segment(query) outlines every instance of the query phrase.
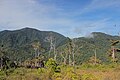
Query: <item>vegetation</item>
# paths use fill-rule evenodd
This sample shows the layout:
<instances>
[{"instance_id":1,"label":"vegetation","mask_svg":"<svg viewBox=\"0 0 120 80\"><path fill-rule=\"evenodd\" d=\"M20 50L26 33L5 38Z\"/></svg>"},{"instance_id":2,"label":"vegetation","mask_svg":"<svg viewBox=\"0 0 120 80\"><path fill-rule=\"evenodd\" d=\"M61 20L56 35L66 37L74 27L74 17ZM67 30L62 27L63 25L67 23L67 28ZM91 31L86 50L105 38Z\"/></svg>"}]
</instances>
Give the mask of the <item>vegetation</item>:
<instances>
[{"instance_id":1,"label":"vegetation","mask_svg":"<svg viewBox=\"0 0 120 80\"><path fill-rule=\"evenodd\" d=\"M34 49L36 48L33 48L33 43L40 43L42 49L43 48L45 51L46 52L48 51L50 46L49 45L50 43L46 41L46 38L50 36L52 33L53 37L54 35L56 39L56 49L59 46L63 45L64 43L65 45L66 39L67 38L62 35L58 33L50 31L40 31L35 29L29 28L23 28L23 29L12 31L4 30L6 31L1 31L0 34L0 48L4 43L4 49L5 47L6 51L4 54L8 56L11 60L15 60L21 62L19 61L23 61L29 58L31 59L34 58L35 54L35 50Z\"/></svg>"},{"instance_id":2,"label":"vegetation","mask_svg":"<svg viewBox=\"0 0 120 80\"><path fill-rule=\"evenodd\" d=\"M119 64L102 65L97 65L85 64L73 67L74 66L62 65L57 65L57 64L53 59L49 59L46 63L46 64L45 68L31 69L33 68L20 68L14 69L12 68L5 71L1 70L0 73L0 80L119 80L120 72L120 68Z\"/></svg>"},{"instance_id":3,"label":"vegetation","mask_svg":"<svg viewBox=\"0 0 120 80\"><path fill-rule=\"evenodd\" d=\"M120 41L120 37L118 36L113 36L98 32L96 32L92 33L93 37L83 37L71 39L55 32L47 31L41 31L34 29L28 28L24 28L24 29L12 31L1 31L0 34L0 80L119 80L120 72L120 47L119 43Z\"/></svg>"}]
</instances>

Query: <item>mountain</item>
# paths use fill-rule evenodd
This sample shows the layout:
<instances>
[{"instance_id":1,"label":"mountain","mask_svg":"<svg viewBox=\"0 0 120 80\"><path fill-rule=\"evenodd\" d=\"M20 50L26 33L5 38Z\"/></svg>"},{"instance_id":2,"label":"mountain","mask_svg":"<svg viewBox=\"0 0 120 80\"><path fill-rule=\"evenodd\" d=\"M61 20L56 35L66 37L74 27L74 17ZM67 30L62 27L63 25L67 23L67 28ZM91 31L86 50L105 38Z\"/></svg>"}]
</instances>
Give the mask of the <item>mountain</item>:
<instances>
[{"instance_id":1,"label":"mountain","mask_svg":"<svg viewBox=\"0 0 120 80\"><path fill-rule=\"evenodd\" d=\"M110 59L108 55L108 50L111 49L111 41L114 40L112 41L116 40L120 40L120 37L118 36L114 36L99 32L94 32L90 34L90 36L85 37L75 38L76 40L76 45L79 47L83 46L82 47L79 51L80 52L76 53L77 57L76 55L76 62L79 63L87 62L90 58L90 57L94 56L94 51L96 48L97 58L99 59L103 62L108 63L106 62L110 62ZM120 63L120 53L116 53L117 57ZM116 47L115 45L116 48L120 48L120 44L119 43Z\"/></svg>"},{"instance_id":2,"label":"mountain","mask_svg":"<svg viewBox=\"0 0 120 80\"><path fill-rule=\"evenodd\" d=\"M69 41L68 38L58 33L51 31L40 31L36 29L30 28L22 28L24 29L16 30L12 31L6 30L0 32L0 46L3 46L3 50L5 55L7 55L10 59L19 61L23 61L29 58L34 58L35 52L33 47L32 46L33 43L37 41L38 42L40 42L41 46L41 47L45 49L45 55L46 55L50 48L50 43L46 41L46 37L47 38L51 36L55 38L53 39L56 39L56 48L58 48L57 54L61 52L58 52L60 48L66 49L65 46L68 42ZM110 59L108 55L108 51L111 47L111 41L114 40L120 40L120 37L118 36L114 36L99 32L94 32L89 35L85 37L74 38L73 40L75 40L75 45L77 46L78 50L75 54L75 60L77 64L83 63L88 61L90 58L90 57L94 56L94 52L96 48L97 58L99 59L103 62L105 63L109 63L110 61ZM58 61L61 61L62 59L61 54L58 54L57 57ZM120 53L116 53L119 63L120 61ZM115 45L116 48L120 48L120 47L119 43L116 47Z\"/></svg>"},{"instance_id":3,"label":"mountain","mask_svg":"<svg viewBox=\"0 0 120 80\"><path fill-rule=\"evenodd\" d=\"M68 39L64 36L58 33L51 31L40 31L36 29L30 28L22 28L24 29L16 30L12 31L6 30L0 32L0 43L1 47L3 45L6 51L5 54L8 56L12 59L17 60L22 60L33 57L34 53L33 47L30 45L36 41L39 41L43 49L44 48L47 52L49 49L49 42L46 41L46 37L47 38L51 36L55 38L56 40L56 47L63 45L67 40Z\"/></svg>"}]
</instances>

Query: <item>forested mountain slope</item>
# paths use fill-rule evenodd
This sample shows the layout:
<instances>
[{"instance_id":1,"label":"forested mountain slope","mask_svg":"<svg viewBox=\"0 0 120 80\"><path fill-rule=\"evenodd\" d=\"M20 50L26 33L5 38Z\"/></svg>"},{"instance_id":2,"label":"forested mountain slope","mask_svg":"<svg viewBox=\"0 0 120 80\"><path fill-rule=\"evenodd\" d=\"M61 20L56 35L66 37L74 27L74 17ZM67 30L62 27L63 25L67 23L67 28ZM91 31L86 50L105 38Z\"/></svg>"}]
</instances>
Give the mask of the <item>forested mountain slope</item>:
<instances>
[{"instance_id":1,"label":"forested mountain slope","mask_svg":"<svg viewBox=\"0 0 120 80\"><path fill-rule=\"evenodd\" d=\"M78 63L81 62L85 62L89 60L90 58L90 57L94 56L94 52L96 48L96 50L97 58L101 60L101 61L107 63L105 62L110 62L110 56L107 54L109 54L108 50L112 49L111 48L112 41L120 40L120 37L118 36L114 36L99 32L94 32L90 34L90 36L85 37L75 38L76 40L76 46L77 44L80 48L82 45L82 47L79 51L79 52L75 54L77 55L76 58L77 56L76 60ZM116 56L120 62L120 53L118 52L116 52ZM120 44L118 44L114 47L119 48L120 46Z\"/></svg>"},{"instance_id":2,"label":"forested mountain slope","mask_svg":"<svg viewBox=\"0 0 120 80\"><path fill-rule=\"evenodd\" d=\"M24 29L16 30L12 31L6 30L0 32L0 46L2 46L3 45L5 53L3 54L5 54L11 58L11 59L16 60L23 60L28 58L32 58L34 54L34 50L32 46L32 43L37 42L35 41L40 42L41 47L45 49L47 51L48 51L50 46L48 45L50 44L47 40L47 38L50 38L51 36L55 39L56 43L56 47L60 46L64 44L65 44L66 40L66 39L67 38L62 35L58 33L50 31L40 31L36 29L30 28L22 28Z\"/></svg>"},{"instance_id":3,"label":"forested mountain slope","mask_svg":"<svg viewBox=\"0 0 120 80\"><path fill-rule=\"evenodd\" d=\"M46 39L50 38L52 36L55 40L56 47L57 53L57 57L58 61L62 60L64 58L61 55L61 51L58 49L63 48L62 53L66 49L65 46L68 42L68 38L58 33L50 31L40 31L36 29L30 28L23 28L23 29L11 31L7 30L3 31L0 32L0 46L3 46L4 55L8 56L10 59L14 60L21 61L25 60L29 58L29 59L34 58L35 53L34 49L32 45L35 42L39 42L42 48L46 50L45 51L44 53L48 53L48 52L50 49L50 42L46 41ZM84 37L74 38L73 41L75 41L75 45L77 46L75 50L75 60L76 64L84 63L85 62L89 61L90 57L94 56L94 52L96 48L96 54L97 58L101 60L101 61L106 63L111 61L108 55L108 51L111 47L111 41L114 40L120 40L120 37L118 36L114 36L99 32L94 32L89 35L90 36ZM118 59L118 62L120 59L120 53L118 52L117 51L116 55ZM120 47L119 44L116 46L114 47L118 48ZM65 56L65 54L62 55ZM68 61L68 58L67 59Z\"/></svg>"}]
</instances>

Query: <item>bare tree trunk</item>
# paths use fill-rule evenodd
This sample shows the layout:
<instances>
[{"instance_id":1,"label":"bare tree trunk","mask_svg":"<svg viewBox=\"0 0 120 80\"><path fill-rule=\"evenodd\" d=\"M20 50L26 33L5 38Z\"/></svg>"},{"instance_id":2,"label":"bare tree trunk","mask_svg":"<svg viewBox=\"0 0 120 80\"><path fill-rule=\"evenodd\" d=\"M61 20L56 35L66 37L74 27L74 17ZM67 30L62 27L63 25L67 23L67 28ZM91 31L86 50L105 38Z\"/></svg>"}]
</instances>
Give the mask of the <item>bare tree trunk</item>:
<instances>
[{"instance_id":1,"label":"bare tree trunk","mask_svg":"<svg viewBox=\"0 0 120 80\"><path fill-rule=\"evenodd\" d=\"M0 66L2 70L3 67L3 57L2 59L3 55L3 52L2 54L3 49L3 45L0 50L1 50L1 59L0 57L1 61L1 65Z\"/></svg>"},{"instance_id":2,"label":"bare tree trunk","mask_svg":"<svg viewBox=\"0 0 120 80\"><path fill-rule=\"evenodd\" d=\"M54 54L54 59L56 62L57 58L57 54Z\"/></svg>"},{"instance_id":3,"label":"bare tree trunk","mask_svg":"<svg viewBox=\"0 0 120 80\"><path fill-rule=\"evenodd\" d=\"M75 48L76 46L74 42L72 41L73 50L72 51L73 62L72 63L74 67L75 65Z\"/></svg>"},{"instance_id":4,"label":"bare tree trunk","mask_svg":"<svg viewBox=\"0 0 120 80\"><path fill-rule=\"evenodd\" d=\"M1 70L2 68L3 61L1 56L1 58Z\"/></svg>"},{"instance_id":5,"label":"bare tree trunk","mask_svg":"<svg viewBox=\"0 0 120 80\"><path fill-rule=\"evenodd\" d=\"M113 45L112 47L112 54L113 62L115 62L115 50L113 49L115 49Z\"/></svg>"},{"instance_id":6,"label":"bare tree trunk","mask_svg":"<svg viewBox=\"0 0 120 80\"><path fill-rule=\"evenodd\" d=\"M56 52L56 48L55 44L56 44L55 42L53 46L54 52L54 60L56 61L57 54Z\"/></svg>"},{"instance_id":7,"label":"bare tree trunk","mask_svg":"<svg viewBox=\"0 0 120 80\"><path fill-rule=\"evenodd\" d=\"M95 66L97 62L96 50L97 49L94 50L95 56Z\"/></svg>"},{"instance_id":8,"label":"bare tree trunk","mask_svg":"<svg viewBox=\"0 0 120 80\"><path fill-rule=\"evenodd\" d=\"M69 53L69 64L71 67L71 57Z\"/></svg>"},{"instance_id":9,"label":"bare tree trunk","mask_svg":"<svg viewBox=\"0 0 120 80\"><path fill-rule=\"evenodd\" d=\"M35 59L37 56L37 48L34 48L35 52Z\"/></svg>"},{"instance_id":10,"label":"bare tree trunk","mask_svg":"<svg viewBox=\"0 0 120 80\"><path fill-rule=\"evenodd\" d=\"M75 66L75 60L74 56L75 54L73 52L73 66Z\"/></svg>"},{"instance_id":11,"label":"bare tree trunk","mask_svg":"<svg viewBox=\"0 0 120 80\"><path fill-rule=\"evenodd\" d=\"M39 57L41 53L40 53L38 49L38 57Z\"/></svg>"},{"instance_id":12,"label":"bare tree trunk","mask_svg":"<svg viewBox=\"0 0 120 80\"><path fill-rule=\"evenodd\" d=\"M53 39L54 38L50 37L50 47L49 54L49 58L50 58L53 47Z\"/></svg>"},{"instance_id":13,"label":"bare tree trunk","mask_svg":"<svg viewBox=\"0 0 120 80\"><path fill-rule=\"evenodd\" d=\"M67 58L67 52L65 58L61 52L62 59L63 57L64 61L63 62L66 66Z\"/></svg>"},{"instance_id":14,"label":"bare tree trunk","mask_svg":"<svg viewBox=\"0 0 120 80\"><path fill-rule=\"evenodd\" d=\"M68 55L69 65L71 65L71 60L72 48L72 42L70 38L68 36L68 40L69 40L67 47L68 45Z\"/></svg>"},{"instance_id":15,"label":"bare tree trunk","mask_svg":"<svg viewBox=\"0 0 120 80\"><path fill-rule=\"evenodd\" d=\"M54 53L54 59L56 62L57 58L57 53Z\"/></svg>"},{"instance_id":16,"label":"bare tree trunk","mask_svg":"<svg viewBox=\"0 0 120 80\"><path fill-rule=\"evenodd\" d=\"M51 54L51 50L52 52L51 48L49 51L49 55L48 58L50 58Z\"/></svg>"},{"instance_id":17,"label":"bare tree trunk","mask_svg":"<svg viewBox=\"0 0 120 80\"><path fill-rule=\"evenodd\" d=\"M64 58L64 63L66 66L66 62L67 60L68 59Z\"/></svg>"},{"instance_id":18,"label":"bare tree trunk","mask_svg":"<svg viewBox=\"0 0 120 80\"><path fill-rule=\"evenodd\" d=\"M72 63L71 58L71 49L69 44L69 64L71 67L71 61Z\"/></svg>"}]
</instances>

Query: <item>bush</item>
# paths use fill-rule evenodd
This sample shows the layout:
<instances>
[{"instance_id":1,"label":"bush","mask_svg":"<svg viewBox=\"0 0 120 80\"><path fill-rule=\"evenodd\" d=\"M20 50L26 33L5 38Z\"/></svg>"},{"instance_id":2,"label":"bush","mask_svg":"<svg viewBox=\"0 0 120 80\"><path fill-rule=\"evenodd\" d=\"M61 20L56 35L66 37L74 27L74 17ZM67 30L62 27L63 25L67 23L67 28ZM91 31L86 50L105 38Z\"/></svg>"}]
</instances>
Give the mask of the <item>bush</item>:
<instances>
[{"instance_id":1,"label":"bush","mask_svg":"<svg viewBox=\"0 0 120 80\"><path fill-rule=\"evenodd\" d=\"M46 62L46 67L52 69L50 70L55 71L57 67L57 64L55 60L51 58Z\"/></svg>"}]
</instances>

